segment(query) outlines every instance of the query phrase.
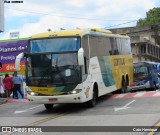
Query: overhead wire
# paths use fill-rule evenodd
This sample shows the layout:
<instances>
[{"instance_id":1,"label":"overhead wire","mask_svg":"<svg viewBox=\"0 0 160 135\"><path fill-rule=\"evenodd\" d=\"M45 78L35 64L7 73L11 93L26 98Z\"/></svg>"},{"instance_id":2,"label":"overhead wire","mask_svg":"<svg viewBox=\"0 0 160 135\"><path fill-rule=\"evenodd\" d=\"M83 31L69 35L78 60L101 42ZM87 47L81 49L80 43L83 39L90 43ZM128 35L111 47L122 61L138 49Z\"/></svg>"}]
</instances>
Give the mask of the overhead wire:
<instances>
[{"instance_id":1,"label":"overhead wire","mask_svg":"<svg viewBox=\"0 0 160 135\"><path fill-rule=\"evenodd\" d=\"M108 19L103 19L103 20L100 18L90 18L86 17L88 18L84 17L78 17L72 16L58 15L53 13L55 12L48 13L32 11L30 10L31 11L20 9L19 9L15 8L17 9L8 7L5 6L5 8L7 8L11 10L14 10L24 12L35 14L45 15L52 16L61 17L65 18L78 19L92 20L96 20L101 21L99 20L104 21L127 21L130 19L119 19L115 20L114 18L114 20ZM100 16L98 17L103 17L103 18L108 16ZM71 14L74 15L79 15L77 14Z\"/></svg>"},{"instance_id":2,"label":"overhead wire","mask_svg":"<svg viewBox=\"0 0 160 135\"><path fill-rule=\"evenodd\" d=\"M122 25L134 22L138 21L139 20L135 20L127 22L126 22L114 25L113 25L106 27L105 28L105 29L113 27Z\"/></svg>"},{"instance_id":3,"label":"overhead wire","mask_svg":"<svg viewBox=\"0 0 160 135\"><path fill-rule=\"evenodd\" d=\"M104 29L108 29L114 27L120 26L131 23L136 22L140 19L138 19L129 21L127 20L121 20L123 19L119 20L115 20L103 19L103 20L100 18L90 18L82 17L68 16L62 15L52 14L57 12L46 13L42 12L44 13L41 12L33 11L30 10L30 11L22 9L19 9L15 8L17 9L8 7L5 6L5 8L7 8L11 10L16 10L17 11L30 13L35 14L45 15L52 16L61 17L71 19L80 19L91 20L106 21L128 21L126 22L117 24L105 27L104 28ZM108 16L100 16L98 17L103 17L103 18ZM78 14L69 14L72 15L80 15ZM152 16L155 17L157 16ZM113 15L112 17L114 17Z\"/></svg>"},{"instance_id":4,"label":"overhead wire","mask_svg":"<svg viewBox=\"0 0 160 135\"><path fill-rule=\"evenodd\" d=\"M122 25L130 23L135 22L139 20L141 19L137 19L138 20L134 20L132 21L126 22L119 24L112 25L107 27L105 27L105 29L113 27ZM160 15L158 14L156 15L155 15L149 18L152 18L159 17ZM142 19L146 19L147 17L143 18L140 18Z\"/></svg>"}]
</instances>

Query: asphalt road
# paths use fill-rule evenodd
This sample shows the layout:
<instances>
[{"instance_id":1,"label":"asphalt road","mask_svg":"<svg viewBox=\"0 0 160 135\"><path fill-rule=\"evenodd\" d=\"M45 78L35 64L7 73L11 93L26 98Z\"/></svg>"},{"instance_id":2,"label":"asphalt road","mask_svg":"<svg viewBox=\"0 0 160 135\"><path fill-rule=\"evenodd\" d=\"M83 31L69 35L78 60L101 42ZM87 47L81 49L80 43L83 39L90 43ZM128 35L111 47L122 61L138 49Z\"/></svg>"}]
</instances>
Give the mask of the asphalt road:
<instances>
[{"instance_id":1,"label":"asphalt road","mask_svg":"<svg viewBox=\"0 0 160 135\"><path fill-rule=\"evenodd\" d=\"M153 126L160 125L160 96L153 96L153 93L149 94L146 91L144 95L142 91L137 93L121 94L114 95L104 96L99 99L97 105L93 108L88 108L83 104L71 104L55 105L54 111L48 112L43 105L32 105L27 102L14 102L0 105L0 126L59 126L59 130L63 132L53 132L58 135L65 134L70 135L74 134L91 134L93 135L98 133L103 135L114 134L112 135L119 134L127 134L125 135L132 134L130 135L137 134L152 134L149 132L129 132L130 128L138 126L138 127ZM75 126L82 126L82 130L78 127L72 128L72 133L68 133L62 131L67 130L62 126L69 126L69 128ZM123 126L118 129L115 129L114 132L102 132L104 128L116 128L116 126ZM88 127L86 126L91 126L92 133L87 132ZM42 134L54 134L47 131L47 133L39 133ZM132 127L126 127L130 125ZM54 129L48 129L52 131ZM120 132L121 130L126 132ZM20 132L15 134L21 134ZM79 133L77 131L82 131ZM55 128L51 127L49 128ZM132 129L135 130L137 129Z\"/></svg>"}]
</instances>

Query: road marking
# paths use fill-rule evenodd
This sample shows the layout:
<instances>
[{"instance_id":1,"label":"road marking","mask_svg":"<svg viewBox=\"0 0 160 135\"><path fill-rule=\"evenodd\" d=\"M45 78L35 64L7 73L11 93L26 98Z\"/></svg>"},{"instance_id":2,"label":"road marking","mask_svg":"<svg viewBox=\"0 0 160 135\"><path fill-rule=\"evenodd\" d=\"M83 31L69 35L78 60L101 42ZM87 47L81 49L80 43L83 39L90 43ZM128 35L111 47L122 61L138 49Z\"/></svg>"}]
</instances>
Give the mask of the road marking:
<instances>
[{"instance_id":1,"label":"road marking","mask_svg":"<svg viewBox=\"0 0 160 135\"><path fill-rule=\"evenodd\" d=\"M133 97L140 97L144 95L145 94L147 93L145 92L139 92Z\"/></svg>"},{"instance_id":2,"label":"road marking","mask_svg":"<svg viewBox=\"0 0 160 135\"><path fill-rule=\"evenodd\" d=\"M61 114L56 114L58 115L48 117L41 120L35 122L28 125L25 126L36 126L37 125L45 122L51 120L65 115L67 113L63 113Z\"/></svg>"},{"instance_id":3,"label":"road marking","mask_svg":"<svg viewBox=\"0 0 160 135\"><path fill-rule=\"evenodd\" d=\"M159 123L151 128L156 129L158 130L160 127L160 121ZM149 135L153 135L157 133L156 131L156 133L153 131L152 131L147 134Z\"/></svg>"},{"instance_id":4,"label":"road marking","mask_svg":"<svg viewBox=\"0 0 160 135\"><path fill-rule=\"evenodd\" d=\"M160 91L159 91L157 92L152 96L160 96Z\"/></svg>"},{"instance_id":5,"label":"road marking","mask_svg":"<svg viewBox=\"0 0 160 135\"><path fill-rule=\"evenodd\" d=\"M50 120L55 119L59 117L63 116L67 113L62 113L60 114L56 114L58 115L48 117L40 120L32 123L25 126L26 128L30 126L35 126L42 123L46 122ZM15 134L15 132L11 132L2 134L3 135L8 135Z\"/></svg>"},{"instance_id":6,"label":"road marking","mask_svg":"<svg viewBox=\"0 0 160 135\"><path fill-rule=\"evenodd\" d=\"M136 101L137 100L132 100L132 101L126 104L125 106L117 108L114 108L115 111L124 110L132 107L128 107L129 105Z\"/></svg>"},{"instance_id":7,"label":"road marking","mask_svg":"<svg viewBox=\"0 0 160 135\"><path fill-rule=\"evenodd\" d=\"M28 109L19 111L15 111L14 114L23 113L28 111L39 107L43 105L39 105Z\"/></svg>"},{"instance_id":8,"label":"road marking","mask_svg":"<svg viewBox=\"0 0 160 135\"><path fill-rule=\"evenodd\" d=\"M127 93L125 94L120 94L114 98L122 98L127 95Z\"/></svg>"}]
</instances>

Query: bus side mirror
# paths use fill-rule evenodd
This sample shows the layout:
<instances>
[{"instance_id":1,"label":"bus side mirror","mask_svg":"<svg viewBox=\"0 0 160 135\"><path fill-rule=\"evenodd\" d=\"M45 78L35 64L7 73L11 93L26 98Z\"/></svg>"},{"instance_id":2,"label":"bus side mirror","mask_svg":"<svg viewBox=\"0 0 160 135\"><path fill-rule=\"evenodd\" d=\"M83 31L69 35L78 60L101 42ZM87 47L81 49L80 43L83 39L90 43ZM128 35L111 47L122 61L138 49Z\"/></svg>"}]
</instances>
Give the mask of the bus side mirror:
<instances>
[{"instance_id":1,"label":"bus side mirror","mask_svg":"<svg viewBox=\"0 0 160 135\"><path fill-rule=\"evenodd\" d=\"M84 64L84 52L83 48L80 48L78 51L78 64L79 66L83 66Z\"/></svg>"},{"instance_id":2,"label":"bus side mirror","mask_svg":"<svg viewBox=\"0 0 160 135\"><path fill-rule=\"evenodd\" d=\"M21 53L16 56L15 65L16 71L20 71L20 62L23 57L24 57L24 53Z\"/></svg>"}]
</instances>

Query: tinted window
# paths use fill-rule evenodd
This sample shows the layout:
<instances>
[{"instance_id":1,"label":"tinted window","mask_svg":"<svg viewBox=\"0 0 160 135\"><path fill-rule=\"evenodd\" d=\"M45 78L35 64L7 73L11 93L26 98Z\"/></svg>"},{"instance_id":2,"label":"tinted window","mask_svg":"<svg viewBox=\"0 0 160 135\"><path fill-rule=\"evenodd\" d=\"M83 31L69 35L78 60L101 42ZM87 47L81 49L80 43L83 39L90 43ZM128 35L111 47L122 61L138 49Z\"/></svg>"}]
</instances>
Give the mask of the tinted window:
<instances>
[{"instance_id":1,"label":"tinted window","mask_svg":"<svg viewBox=\"0 0 160 135\"><path fill-rule=\"evenodd\" d=\"M78 50L80 47L80 38L76 37L72 37L74 38L59 38L45 39L31 40L30 43L30 53L34 53L47 52L57 52L72 51L78 51Z\"/></svg>"}]
</instances>

